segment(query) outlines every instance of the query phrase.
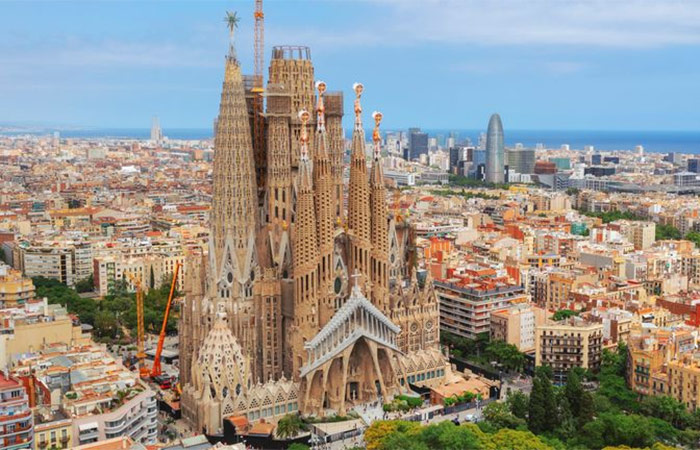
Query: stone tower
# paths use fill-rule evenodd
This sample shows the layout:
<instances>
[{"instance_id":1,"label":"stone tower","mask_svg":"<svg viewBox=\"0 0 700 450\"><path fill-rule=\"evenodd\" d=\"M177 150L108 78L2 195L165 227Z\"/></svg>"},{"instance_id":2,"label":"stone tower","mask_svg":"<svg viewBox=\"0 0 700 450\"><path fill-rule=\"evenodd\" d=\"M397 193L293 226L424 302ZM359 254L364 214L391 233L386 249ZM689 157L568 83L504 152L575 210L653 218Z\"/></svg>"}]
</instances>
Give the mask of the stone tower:
<instances>
[{"instance_id":1,"label":"stone tower","mask_svg":"<svg viewBox=\"0 0 700 450\"><path fill-rule=\"evenodd\" d=\"M318 274L319 278L319 318L321 327L329 321L334 311L333 305L335 296L332 289L333 269L334 236L336 216L334 203L335 199L333 194L334 182L332 178L332 169L328 149L328 137L326 133L324 95L327 85L320 80L317 84L318 94L316 132L313 160L313 173L319 252Z\"/></svg>"},{"instance_id":2,"label":"stone tower","mask_svg":"<svg viewBox=\"0 0 700 450\"><path fill-rule=\"evenodd\" d=\"M269 83L284 86L291 100L291 138L290 142L291 148L291 167L297 167L299 162L299 145L301 133L301 123L297 115L300 110L313 111L314 105L314 68L311 60L309 48L300 46L278 46L273 48L269 71Z\"/></svg>"},{"instance_id":3,"label":"stone tower","mask_svg":"<svg viewBox=\"0 0 700 450\"><path fill-rule=\"evenodd\" d=\"M373 133L373 142L374 146L373 159L370 177L371 232L371 267L370 278L372 286L372 301L385 314L390 314L389 297L389 244L388 237L389 236L387 198L381 161L379 125L383 115L379 112L374 112L375 127Z\"/></svg>"},{"instance_id":4,"label":"stone tower","mask_svg":"<svg viewBox=\"0 0 700 450\"><path fill-rule=\"evenodd\" d=\"M267 165L268 169L267 176L267 202L268 208L267 217L268 223L279 224L289 224L292 220L293 205L292 200L293 185L291 172L290 139L291 97L288 90L284 85L269 83L267 87L267 109L266 114L268 126L267 131Z\"/></svg>"},{"instance_id":5,"label":"stone tower","mask_svg":"<svg viewBox=\"0 0 700 450\"><path fill-rule=\"evenodd\" d=\"M293 354L293 373L297 374L306 360L306 353L304 349L304 344L315 336L319 329L318 286L318 266L319 256L313 186L312 163L308 153L308 140L307 126L310 114L304 110L299 115L301 126L299 169L297 186L298 191L296 209L296 219L293 231L293 245L294 263L293 267L294 287L294 320L291 334Z\"/></svg>"},{"instance_id":6,"label":"stone tower","mask_svg":"<svg viewBox=\"0 0 700 450\"><path fill-rule=\"evenodd\" d=\"M351 273L357 272L362 275L359 285L367 285L370 272L371 239L370 234L370 207L369 203L370 197L365 152L365 138L361 115L362 111L360 100L363 90L363 84L355 83L354 88L356 98L354 107L355 117L355 122L352 139L348 204L348 225L350 236L350 247L349 266Z\"/></svg>"},{"instance_id":7,"label":"stone tower","mask_svg":"<svg viewBox=\"0 0 700 450\"><path fill-rule=\"evenodd\" d=\"M339 225L345 222L344 188L343 179L345 139L342 123L343 111L343 96L342 92L328 92L325 96L326 128L328 135L328 145L331 162L331 168L333 183L333 191L336 221Z\"/></svg>"},{"instance_id":8,"label":"stone tower","mask_svg":"<svg viewBox=\"0 0 700 450\"><path fill-rule=\"evenodd\" d=\"M239 62L232 52L227 57L217 127L213 168L213 184L210 243L209 296L213 303L214 313L225 312L229 315L233 334L238 338L244 349L251 348L255 335L250 323L253 312L253 284L257 267L255 239L258 213L257 188L251 134L248 113L246 107L243 81Z\"/></svg>"}]
</instances>

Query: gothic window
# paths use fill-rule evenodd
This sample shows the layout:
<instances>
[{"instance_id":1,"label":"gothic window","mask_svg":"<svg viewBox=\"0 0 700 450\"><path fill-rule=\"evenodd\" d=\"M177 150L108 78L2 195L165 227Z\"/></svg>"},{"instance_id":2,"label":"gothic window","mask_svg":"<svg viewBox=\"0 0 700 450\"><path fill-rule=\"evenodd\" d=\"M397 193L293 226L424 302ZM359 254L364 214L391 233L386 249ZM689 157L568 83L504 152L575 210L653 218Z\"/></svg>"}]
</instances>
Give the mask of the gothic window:
<instances>
[{"instance_id":1,"label":"gothic window","mask_svg":"<svg viewBox=\"0 0 700 450\"><path fill-rule=\"evenodd\" d=\"M334 285L334 291L336 295L340 294L342 287L342 281L340 277L339 276L335 278Z\"/></svg>"}]
</instances>

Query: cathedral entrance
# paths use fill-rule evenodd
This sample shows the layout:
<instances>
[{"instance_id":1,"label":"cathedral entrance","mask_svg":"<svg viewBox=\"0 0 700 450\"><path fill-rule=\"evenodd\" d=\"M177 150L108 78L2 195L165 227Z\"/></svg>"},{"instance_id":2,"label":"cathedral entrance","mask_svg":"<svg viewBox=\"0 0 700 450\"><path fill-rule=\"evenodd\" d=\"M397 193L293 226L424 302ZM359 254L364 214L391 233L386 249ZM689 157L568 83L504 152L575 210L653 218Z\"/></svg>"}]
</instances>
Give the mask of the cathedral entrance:
<instances>
[{"instance_id":1,"label":"cathedral entrance","mask_svg":"<svg viewBox=\"0 0 700 450\"><path fill-rule=\"evenodd\" d=\"M347 384L347 392L346 401L353 403L358 399L359 393L359 383L355 381L352 381Z\"/></svg>"}]
</instances>

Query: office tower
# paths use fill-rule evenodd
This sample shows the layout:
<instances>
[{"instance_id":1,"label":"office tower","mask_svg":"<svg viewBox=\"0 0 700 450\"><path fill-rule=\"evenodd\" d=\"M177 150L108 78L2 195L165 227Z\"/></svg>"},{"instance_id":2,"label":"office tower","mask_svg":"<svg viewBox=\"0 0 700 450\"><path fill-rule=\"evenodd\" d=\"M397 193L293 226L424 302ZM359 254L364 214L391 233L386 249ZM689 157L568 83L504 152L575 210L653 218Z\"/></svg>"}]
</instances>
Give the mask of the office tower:
<instances>
[{"instance_id":1,"label":"office tower","mask_svg":"<svg viewBox=\"0 0 700 450\"><path fill-rule=\"evenodd\" d=\"M486 150L474 149L472 153L472 163L470 176L477 179L481 180L485 178L486 154Z\"/></svg>"},{"instance_id":2,"label":"office tower","mask_svg":"<svg viewBox=\"0 0 700 450\"><path fill-rule=\"evenodd\" d=\"M407 217L389 216L379 148L379 115L375 115L371 169L367 169L360 84L355 84L354 114L349 187L342 182L342 94L327 92L325 83L315 81L308 47L274 47L266 93L267 164L265 202L258 204L252 136L240 64L232 50L227 57L216 133L209 249L192 250L186 257L184 298L179 334L182 417L195 429L209 435L221 435L224 418L237 415L274 421L287 414L299 412L321 416L332 410L344 416L351 407L389 399L408 390L407 379L441 379L449 374L449 363L440 351L438 306L430 277L419 277L414 266L415 228ZM342 205L347 198L347 218Z\"/></svg>"},{"instance_id":3,"label":"office tower","mask_svg":"<svg viewBox=\"0 0 700 450\"><path fill-rule=\"evenodd\" d=\"M506 152L506 163L511 173L526 174L530 174L534 173L534 169L536 158L534 149L524 148L518 149L508 149Z\"/></svg>"},{"instance_id":4,"label":"office tower","mask_svg":"<svg viewBox=\"0 0 700 450\"><path fill-rule=\"evenodd\" d=\"M457 170L460 162L465 160L466 149L462 147L453 147L449 149L449 169L450 173L454 174L458 174Z\"/></svg>"},{"instance_id":5,"label":"office tower","mask_svg":"<svg viewBox=\"0 0 700 450\"><path fill-rule=\"evenodd\" d=\"M602 164L602 155L600 154L595 154L591 155L591 164L594 165L598 165Z\"/></svg>"},{"instance_id":6,"label":"office tower","mask_svg":"<svg viewBox=\"0 0 700 450\"><path fill-rule=\"evenodd\" d=\"M150 140L155 143L159 143L162 141L163 137L162 131L160 125L159 120L157 116L153 116L152 120L152 124L150 134Z\"/></svg>"},{"instance_id":7,"label":"office tower","mask_svg":"<svg viewBox=\"0 0 700 450\"><path fill-rule=\"evenodd\" d=\"M490 118L487 131L486 146L486 176L485 181L493 183L504 183L504 178L505 155L504 152L504 137L503 128L500 116L494 113Z\"/></svg>"},{"instance_id":8,"label":"office tower","mask_svg":"<svg viewBox=\"0 0 700 450\"><path fill-rule=\"evenodd\" d=\"M409 142L408 155L407 160L413 160L420 159L420 155L427 154L428 152L428 133L422 132L417 128L409 129Z\"/></svg>"},{"instance_id":9,"label":"office tower","mask_svg":"<svg viewBox=\"0 0 700 450\"><path fill-rule=\"evenodd\" d=\"M694 158L689 158L687 161L687 168L688 172L697 173L695 174L700 173L700 159Z\"/></svg>"}]
</instances>

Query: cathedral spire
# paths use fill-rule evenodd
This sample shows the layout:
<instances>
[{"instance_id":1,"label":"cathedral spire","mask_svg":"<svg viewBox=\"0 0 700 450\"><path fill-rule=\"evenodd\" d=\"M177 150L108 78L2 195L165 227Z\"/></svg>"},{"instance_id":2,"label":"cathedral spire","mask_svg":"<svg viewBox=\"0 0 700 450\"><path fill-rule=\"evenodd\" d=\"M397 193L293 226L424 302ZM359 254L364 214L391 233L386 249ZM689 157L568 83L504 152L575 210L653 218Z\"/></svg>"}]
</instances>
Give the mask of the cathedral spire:
<instances>
[{"instance_id":1,"label":"cathedral spire","mask_svg":"<svg viewBox=\"0 0 700 450\"><path fill-rule=\"evenodd\" d=\"M383 117L382 113L375 111L372 116L375 122L373 133L373 145L374 149L370 180L371 230L372 260L371 271L372 293L372 300L384 313L389 314L389 293L388 289L389 275L389 244L388 237L389 233L386 191L384 183L380 149L381 138L379 127Z\"/></svg>"},{"instance_id":2,"label":"cathedral spire","mask_svg":"<svg viewBox=\"0 0 700 450\"><path fill-rule=\"evenodd\" d=\"M258 203L252 140L240 64L235 57L235 52L230 51L226 59L224 77L215 140L211 219L209 284L216 310L238 311L247 309L252 300L253 274L257 266L255 243L257 208ZM238 314L235 320L230 321L234 334L246 348L247 342L242 338L249 323L244 314ZM226 19L232 36L238 19L235 14L229 14Z\"/></svg>"},{"instance_id":3,"label":"cathedral spire","mask_svg":"<svg viewBox=\"0 0 700 450\"><path fill-rule=\"evenodd\" d=\"M319 300L321 304L320 321L321 327L329 320L334 311L332 289L333 260L335 219L335 211L333 191L333 181L328 148L328 139L325 126L325 110L324 95L326 91L326 83L319 80L316 84L318 102L317 103L316 134L314 141L314 184L318 239L320 258L318 262L319 278Z\"/></svg>"},{"instance_id":4,"label":"cathedral spire","mask_svg":"<svg viewBox=\"0 0 700 450\"><path fill-rule=\"evenodd\" d=\"M296 207L296 219L294 224L293 241L293 253L294 257L293 276L295 285L294 300L294 324L296 331L291 339L295 355L303 355L305 351L303 347L305 341L310 340L318 330L318 271L319 251L316 228L316 218L312 174L312 165L308 152L309 137L307 128L310 115L308 111L302 110L299 114L301 125L299 173L298 189ZM294 359L294 373L297 374L302 362Z\"/></svg>"},{"instance_id":5,"label":"cathedral spire","mask_svg":"<svg viewBox=\"0 0 700 450\"><path fill-rule=\"evenodd\" d=\"M366 277L369 277L371 243L370 238L370 196L366 163L365 136L362 121L362 113L361 98L364 88L362 84L356 82L353 86L356 97L354 105L355 123L352 139L348 206L348 225L351 235L350 271L358 271Z\"/></svg>"}]
</instances>

